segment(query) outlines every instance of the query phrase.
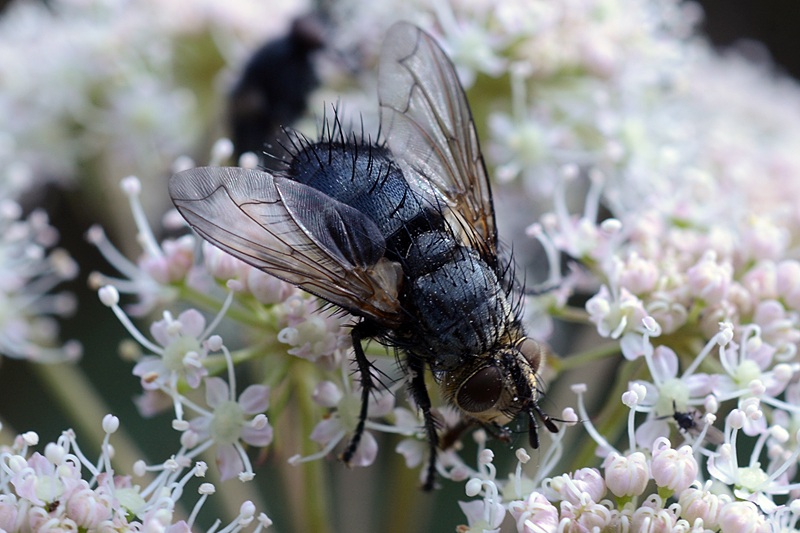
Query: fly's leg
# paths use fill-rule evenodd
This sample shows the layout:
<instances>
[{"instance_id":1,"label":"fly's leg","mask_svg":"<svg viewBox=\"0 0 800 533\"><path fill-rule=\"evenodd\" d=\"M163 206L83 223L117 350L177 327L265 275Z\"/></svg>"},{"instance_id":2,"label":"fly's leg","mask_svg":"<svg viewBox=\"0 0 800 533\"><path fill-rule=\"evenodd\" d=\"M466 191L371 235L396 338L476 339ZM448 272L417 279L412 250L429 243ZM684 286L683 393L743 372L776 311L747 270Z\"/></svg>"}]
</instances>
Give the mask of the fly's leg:
<instances>
[{"instance_id":1,"label":"fly's leg","mask_svg":"<svg viewBox=\"0 0 800 533\"><path fill-rule=\"evenodd\" d=\"M361 342L365 338L370 338L369 329L364 322L360 322L353 327L351 331L351 337L362 390L361 405L358 422L353 435L350 440L342 456L342 461L349 465L357 449L363 434L368 413L369 398L374 388L374 383L371 372L372 365L364 353Z\"/></svg>"},{"instance_id":2,"label":"fly's leg","mask_svg":"<svg viewBox=\"0 0 800 533\"><path fill-rule=\"evenodd\" d=\"M426 385L424 375L424 363L413 357L407 357L407 363L411 378L409 389L418 408L422 411L426 434L429 444L429 458L425 482L422 488L426 491L430 491L435 487L436 473L436 462L438 443L438 437L436 420L431 412L431 404Z\"/></svg>"},{"instance_id":3,"label":"fly's leg","mask_svg":"<svg viewBox=\"0 0 800 533\"><path fill-rule=\"evenodd\" d=\"M535 418L533 411L528 411L529 425L529 441L530 447L538 450L539 446L538 425Z\"/></svg>"},{"instance_id":4,"label":"fly's leg","mask_svg":"<svg viewBox=\"0 0 800 533\"><path fill-rule=\"evenodd\" d=\"M464 433L475 424L474 420L465 418L462 416L457 425L447 430L443 435L441 441L441 449L446 451L455 445Z\"/></svg>"},{"instance_id":5,"label":"fly's leg","mask_svg":"<svg viewBox=\"0 0 800 533\"><path fill-rule=\"evenodd\" d=\"M554 423L554 419L542 410L538 404L534 404L534 409L545 426L551 433L558 433L559 429Z\"/></svg>"},{"instance_id":6,"label":"fly's leg","mask_svg":"<svg viewBox=\"0 0 800 533\"><path fill-rule=\"evenodd\" d=\"M537 415L547 429L552 433L558 433L559 429L554 423L554 419L547 414L534 402L528 410L529 426L529 443L533 449L538 449L539 445L538 426L534 413Z\"/></svg>"}]
</instances>

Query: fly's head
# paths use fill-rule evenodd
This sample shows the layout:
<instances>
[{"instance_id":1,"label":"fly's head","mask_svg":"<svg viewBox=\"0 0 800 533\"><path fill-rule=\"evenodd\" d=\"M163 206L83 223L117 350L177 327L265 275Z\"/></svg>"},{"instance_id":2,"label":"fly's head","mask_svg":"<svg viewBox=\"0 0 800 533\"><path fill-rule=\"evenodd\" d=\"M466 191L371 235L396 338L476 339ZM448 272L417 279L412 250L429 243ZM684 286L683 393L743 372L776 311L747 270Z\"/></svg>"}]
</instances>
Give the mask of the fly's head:
<instances>
[{"instance_id":1,"label":"fly's head","mask_svg":"<svg viewBox=\"0 0 800 533\"><path fill-rule=\"evenodd\" d=\"M544 362L548 347L524 336L520 333L518 337L504 342L502 346L483 356L465 358L462 365L446 373L441 382L444 396L452 404L456 406L468 417L483 425L497 428L507 423L521 413L525 413L529 419L529 436L531 447L538 448L537 424L533 415L537 413L549 431L557 432L557 428L550 418L538 408L537 399L538 370Z\"/></svg>"}]
</instances>

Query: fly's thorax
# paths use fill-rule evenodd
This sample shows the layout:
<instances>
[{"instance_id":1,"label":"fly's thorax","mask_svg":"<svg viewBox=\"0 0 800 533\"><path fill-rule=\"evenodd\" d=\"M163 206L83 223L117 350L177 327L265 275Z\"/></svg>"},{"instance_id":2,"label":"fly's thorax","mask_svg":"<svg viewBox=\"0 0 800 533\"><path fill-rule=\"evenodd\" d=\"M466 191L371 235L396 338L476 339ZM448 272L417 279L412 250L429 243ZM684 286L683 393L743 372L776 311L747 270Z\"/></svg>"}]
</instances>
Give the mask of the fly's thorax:
<instances>
[{"instance_id":1,"label":"fly's thorax","mask_svg":"<svg viewBox=\"0 0 800 533\"><path fill-rule=\"evenodd\" d=\"M464 360L464 364L444 374L440 383L444 397L468 416L484 424L490 423L504 425L536 400L538 370L544 362L546 347L529 338L521 337L514 341L509 340L507 344L482 357L471 357Z\"/></svg>"},{"instance_id":2,"label":"fly's thorax","mask_svg":"<svg viewBox=\"0 0 800 533\"><path fill-rule=\"evenodd\" d=\"M352 138L346 143L324 139L319 142L305 145L293 158L287 171L288 176L293 180L311 187L361 212L374 222L384 237L389 240L423 214L425 208L415 192L411 190L400 168L394 160L387 148Z\"/></svg>"}]
</instances>

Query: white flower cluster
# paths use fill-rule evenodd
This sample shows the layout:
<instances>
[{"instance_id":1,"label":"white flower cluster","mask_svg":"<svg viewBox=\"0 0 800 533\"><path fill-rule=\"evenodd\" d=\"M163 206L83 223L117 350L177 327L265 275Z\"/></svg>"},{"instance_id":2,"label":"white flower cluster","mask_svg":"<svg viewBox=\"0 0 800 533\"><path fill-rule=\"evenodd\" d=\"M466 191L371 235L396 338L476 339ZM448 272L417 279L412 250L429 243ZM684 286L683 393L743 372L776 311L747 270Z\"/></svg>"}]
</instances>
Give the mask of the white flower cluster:
<instances>
[{"instance_id":1,"label":"white flower cluster","mask_svg":"<svg viewBox=\"0 0 800 533\"><path fill-rule=\"evenodd\" d=\"M578 397L578 409L589 432L606 455L601 471L594 468L580 468L572 472L542 479L554 465L548 460L541 464L536 479L532 480L521 474L521 467L530 457L521 449L516 453L520 463L507 482L497 479L496 470L491 463L493 455L480 441L479 467L466 484L466 495L482 499L460 503L469 523L458 528L461 533L498 532L506 515L511 515L519 533L554 533L594 531L623 532L681 532L766 533L778 531L795 531L800 515L800 505L795 495L800 485L787 482L787 471L796 470L800 446L787 454L773 448L769 457L778 460L762 470L756 458L767 440L760 439L747 467L738 465L736 441L738 433L749 414L735 409L727 419L724 439L715 451L702 447L708 426L704 427L693 443L674 448L666 437L658 437L649 448L636 447L633 434L629 435L632 450L622 455L602 437L588 420L583 400L586 384L572 386ZM622 398L631 408L631 430L639 396L645 396L634 387ZM773 447L788 442L789 434L777 425L768 433ZM699 459L707 455L710 479L704 481ZM737 487L731 494L713 485L720 482ZM787 504L778 506L771 500L778 495L790 498ZM573 412L565 412L564 419L572 423L579 421ZM561 448L560 437L555 436L552 450ZM654 483L657 494L648 489Z\"/></svg>"},{"instance_id":2,"label":"white flower cluster","mask_svg":"<svg viewBox=\"0 0 800 533\"><path fill-rule=\"evenodd\" d=\"M80 450L73 430L65 431L58 440L47 444L43 455L30 449L38 444L38 434L30 432L18 436L12 445L0 448L0 528L9 533L40 531L84 531L88 533L136 532L149 533L190 533L197 515L206 500L216 490L211 483L202 483L199 488L199 497L188 520L175 520L174 515L176 506L183 495L186 484L194 477L203 478L208 467L202 461L193 464L184 457L173 458L153 470L160 470L161 474L147 487L132 484L130 476L116 476L110 466L113 450L108 438L119 429L119 419L108 414L103 420L104 438L101 455L94 464ZM273 522L264 514L255 517L255 506L249 501L242 504L237 517L222 529L217 522L208 532L237 533L256 519L258 524L254 531L258 533Z\"/></svg>"},{"instance_id":3,"label":"white flower cluster","mask_svg":"<svg viewBox=\"0 0 800 533\"><path fill-rule=\"evenodd\" d=\"M77 264L64 249L53 248L58 241L58 231L49 224L47 213L42 210L35 210L24 219L22 207L14 199L0 195L0 354L11 357L46 363L73 361L80 357L83 347L76 341L69 341L63 346L58 345L59 327L55 317L66 317L73 314L77 304L74 295L68 292L54 293L50 292L62 282L74 279L78 273Z\"/></svg>"}]
</instances>

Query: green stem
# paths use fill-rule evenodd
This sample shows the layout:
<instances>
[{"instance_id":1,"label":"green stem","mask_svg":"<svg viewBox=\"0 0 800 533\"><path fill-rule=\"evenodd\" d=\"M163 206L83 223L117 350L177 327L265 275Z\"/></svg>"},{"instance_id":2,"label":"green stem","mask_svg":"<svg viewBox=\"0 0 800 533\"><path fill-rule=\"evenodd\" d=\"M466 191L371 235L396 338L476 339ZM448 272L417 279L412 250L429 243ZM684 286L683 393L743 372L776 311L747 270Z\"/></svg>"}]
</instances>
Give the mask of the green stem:
<instances>
[{"instance_id":1,"label":"green stem","mask_svg":"<svg viewBox=\"0 0 800 533\"><path fill-rule=\"evenodd\" d=\"M601 399L605 406L599 415L590 417L600 422L595 424L599 433L605 437L613 446L618 440L626 426L628 408L619 400L621 396L628 388L629 381L646 367L643 357L631 362L625 361L621 364L622 368L616 373L617 378L610 392ZM573 457L572 464L568 466L567 471L573 471L580 468L595 464L598 459L595 454L597 443L589 438ZM627 448L627 438L624 444Z\"/></svg>"},{"instance_id":2,"label":"green stem","mask_svg":"<svg viewBox=\"0 0 800 533\"><path fill-rule=\"evenodd\" d=\"M619 497L616 497L617 509L622 510L626 504L632 501L633 497L634 496L623 496Z\"/></svg>"},{"instance_id":3,"label":"green stem","mask_svg":"<svg viewBox=\"0 0 800 533\"><path fill-rule=\"evenodd\" d=\"M231 356L234 366L259 357L263 354L273 355L285 353L285 345L281 346L274 338L268 338L260 342L247 348L231 352ZM217 375L222 372L227 368L227 364L223 355L212 355L205 359L204 365L211 375Z\"/></svg>"},{"instance_id":4,"label":"green stem","mask_svg":"<svg viewBox=\"0 0 800 533\"><path fill-rule=\"evenodd\" d=\"M564 321L585 324L589 323L589 315L583 308L567 307L560 309L554 309L551 314L554 317Z\"/></svg>"},{"instance_id":5,"label":"green stem","mask_svg":"<svg viewBox=\"0 0 800 533\"><path fill-rule=\"evenodd\" d=\"M594 361L606 358L620 353L620 346L618 342L611 342L602 344L592 349L577 354L559 358L548 358L548 365L554 370L559 373L583 366Z\"/></svg>"},{"instance_id":6,"label":"green stem","mask_svg":"<svg viewBox=\"0 0 800 533\"><path fill-rule=\"evenodd\" d=\"M196 305L200 305L212 310L219 311L222 306L222 302L216 298L195 290L185 285L179 285L180 298ZM239 323L259 328L262 328L266 325L264 319L256 318L252 311L238 309L232 306L226 313L227 316Z\"/></svg>"},{"instance_id":7,"label":"green stem","mask_svg":"<svg viewBox=\"0 0 800 533\"><path fill-rule=\"evenodd\" d=\"M423 493L420 489L418 468L408 468L400 454L393 454L390 460L389 486L393 487L390 496L385 499L386 507L386 533L403 533L417 529L423 521L420 515L428 514L421 508L421 498L433 496Z\"/></svg>"},{"instance_id":8,"label":"green stem","mask_svg":"<svg viewBox=\"0 0 800 533\"><path fill-rule=\"evenodd\" d=\"M112 410L82 370L75 364L31 364L30 367L42 383L45 391L51 395L55 402L63 406L67 415L72 420L71 424L77 431L82 447L99 450L105 435L102 426L102 418ZM131 466L146 455L138 448L136 440L125 430L124 422L112 437L114 452L111 465L118 474L127 474L131 472ZM137 478L137 482L147 485L155 478L148 472L145 477Z\"/></svg>"},{"instance_id":9,"label":"green stem","mask_svg":"<svg viewBox=\"0 0 800 533\"><path fill-rule=\"evenodd\" d=\"M324 533L332 530L332 521L327 492L321 488L331 486L326 478L325 465L321 460L307 462L302 464L305 489L304 519L309 531ZM316 452L317 445L308 438L316 423L319 408L311 399L315 385L314 370L310 364L293 364L289 374L292 385L292 389L297 392L294 396L300 411L300 420L302 428L302 445L303 455L310 455Z\"/></svg>"}]
</instances>

